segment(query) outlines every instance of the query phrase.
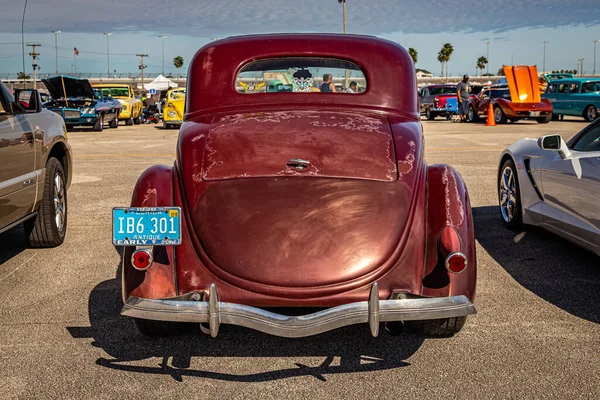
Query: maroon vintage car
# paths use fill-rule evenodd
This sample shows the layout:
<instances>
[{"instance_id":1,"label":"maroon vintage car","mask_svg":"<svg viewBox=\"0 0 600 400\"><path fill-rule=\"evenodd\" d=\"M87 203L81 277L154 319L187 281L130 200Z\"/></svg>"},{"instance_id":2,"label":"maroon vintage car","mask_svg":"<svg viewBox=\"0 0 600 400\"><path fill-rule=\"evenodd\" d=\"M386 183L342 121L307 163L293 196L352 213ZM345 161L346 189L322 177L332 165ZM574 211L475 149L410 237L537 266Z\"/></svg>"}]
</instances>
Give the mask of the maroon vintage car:
<instances>
[{"instance_id":1,"label":"maroon vintage car","mask_svg":"<svg viewBox=\"0 0 600 400\"><path fill-rule=\"evenodd\" d=\"M367 323L375 337L382 321L394 332L407 322L412 328L429 335L448 336L460 331L468 314L475 314L476 263L472 213L466 187L460 175L451 166L425 164L414 67L408 53L396 43L372 37L343 35L296 34L234 37L209 43L198 51L189 67L187 109L179 137L175 166L153 166L143 173L135 188L130 209L119 209L123 214L115 215L114 244L123 246L123 315L133 317L142 333L155 336L176 333L192 322L215 337L221 324L234 324L285 337L308 336L352 324ZM349 70L349 78L367 89L360 94L332 93L317 71L339 81ZM290 89L280 92L265 91L268 81L280 81ZM121 238L118 224L131 229L132 235ZM169 237L151 235L169 230Z\"/></svg>"}]
</instances>

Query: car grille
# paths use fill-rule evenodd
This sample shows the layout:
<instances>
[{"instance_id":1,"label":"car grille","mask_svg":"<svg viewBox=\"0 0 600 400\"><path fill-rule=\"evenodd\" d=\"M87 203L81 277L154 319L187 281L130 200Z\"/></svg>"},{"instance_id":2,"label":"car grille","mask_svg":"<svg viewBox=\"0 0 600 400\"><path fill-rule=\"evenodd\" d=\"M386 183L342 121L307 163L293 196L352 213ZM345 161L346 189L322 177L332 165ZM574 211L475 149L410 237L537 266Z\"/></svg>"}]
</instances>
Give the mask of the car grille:
<instances>
[{"instance_id":1,"label":"car grille","mask_svg":"<svg viewBox=\"0 0 600 400\"><path fill-rule=\"evenodd\" d=\"M81 114L80 111L65 110L65 118L80 118Z\"/></svg>"},{"instance_id":2,"label":"car grille","mask_svg":"<svg viewBox=\"0 0 600 400\"><path fill-rule=\"evenodd\" d=\"M62 110L55 110L53 111L62 117Z\"/></svg>"}]
</instances>

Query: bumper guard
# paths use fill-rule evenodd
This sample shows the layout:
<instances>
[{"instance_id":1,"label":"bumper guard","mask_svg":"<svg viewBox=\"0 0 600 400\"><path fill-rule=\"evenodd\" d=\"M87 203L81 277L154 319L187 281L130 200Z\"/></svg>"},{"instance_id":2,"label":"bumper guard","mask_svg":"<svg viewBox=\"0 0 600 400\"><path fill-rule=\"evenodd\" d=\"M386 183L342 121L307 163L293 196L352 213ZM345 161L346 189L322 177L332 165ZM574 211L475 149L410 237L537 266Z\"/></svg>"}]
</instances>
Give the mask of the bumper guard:
<instances>
[{"instance_id":1,"label":"bumper guard","mask_svg":"<svg viewBox=\"0 0 600 400\"><path fill-rule=\"evenodd\" d=\"M210 285L208 302L202 301L167 299L146 299L130 296L121 310L121 315L135 318L176 322L209 323L211 337L216 337L221 323L242 326L276 336L293 338L311 336L342 327L355 324L368 323L373 337L379 336L379 322L396 321L425 320L465 316L476 313L475 307L465 295L449 297L387 300L379 300L378 284L374 283L371 288L368 301L357 302L341 305L303 316L287 316L249 306L219 301L217 290L214 284Z\"/></svg>"}]
</instances>

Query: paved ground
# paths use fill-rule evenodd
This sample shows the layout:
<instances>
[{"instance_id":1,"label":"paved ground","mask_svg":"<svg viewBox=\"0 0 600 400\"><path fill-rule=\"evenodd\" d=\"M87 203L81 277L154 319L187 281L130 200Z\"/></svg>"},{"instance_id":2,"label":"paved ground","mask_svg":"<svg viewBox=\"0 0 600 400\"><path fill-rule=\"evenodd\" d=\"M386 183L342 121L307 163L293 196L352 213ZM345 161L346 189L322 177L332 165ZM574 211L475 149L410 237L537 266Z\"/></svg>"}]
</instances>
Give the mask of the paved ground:
<instances>
[{"instance_id":1,"label":"paved ground","mask_svg":"<svg viewBox=\"0 0 600 400\"><path fill-rule=\"evenodd\" d=\"M567 138L586 125L576 119L544 125L526 122L493 128L440 121L424 122L428 163L447 162L462 172L470 192L475 217L479 274L477 303L479 314L469 319L463 331L453 339L426 339L409 334L371 338L367 326L350 327L303 340L287 340L224 325L217 340L201 335L155 340L147 339L138 334L131 320L120 317L120 281L116 278L120 256L111 243L111 206L128 204L137 176L151 163L173 163L177 132L148 126L123 127L98 133L83 131L69 134L75 156L74 181L69 193L69 232L63 247L46 250L27 249L20 228L0 235L0 398L279 398L491 398L600 398L600 266L597 258L550 234L534 230L516 234L503 229L496 210L495 177L499 152L515 140L557 131Z\"/></svg>"}]
</instances>

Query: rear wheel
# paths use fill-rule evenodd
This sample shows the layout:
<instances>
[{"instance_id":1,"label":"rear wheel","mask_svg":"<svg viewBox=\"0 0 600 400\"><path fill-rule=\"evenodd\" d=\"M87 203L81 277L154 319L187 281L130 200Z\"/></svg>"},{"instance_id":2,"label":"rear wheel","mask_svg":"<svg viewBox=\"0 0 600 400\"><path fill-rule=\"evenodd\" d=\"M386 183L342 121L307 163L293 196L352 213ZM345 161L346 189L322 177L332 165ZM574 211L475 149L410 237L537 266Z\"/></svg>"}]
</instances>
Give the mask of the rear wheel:
<instances>
[{"instance_id":1,"label":"rear wheel","mask_svg":"<svg viewBox=\"0 0 600 400\"><path fill-rule=\"evenodd\" d=\"M551 116L552 121L558 121L560 119L560 115L558 114L552 113Z\"/></svg>"},{"instance_id":2,"label":"rear wheel","mask_svg":"<svg viewBox=\"0 0 600 400\"><path fill-rule=\"evenodd\" d=\"M520 195L520 190L516 167L512 159L508 159L503 164L501 168L501 172L498 178L498 193L500 212L504 225L510 229L517 229L521 228L523 224L522 219L522 213Z\"/></svg>"},{"instance_id":3,"label":"rear wheel","mask_svg":"<svg viewBox=\"0 0 600 400\"><path fill-rule=\"evenodd\" d=\"M466 316L458 317L430 320L414 321L407 321L406 324L409 329L427 336L438 337L449 337L458 333L462 328L466 321Z\"/></svg>"},{"instance_id":4,"label":"rear wheel","mask_svg":"<svg viewBox=\"0 0 600 400\"><path fill-rule=\"evenodd\" d=\"M63 243L65 237L67 224L67 197L65 173L61 164L56 158L51 157L46 164L46 170L44 187L42 200L36 217L25 222L25 228L29 242L32 247L55 247Z\"/></svg>"},{"instance_id":5,"label":"rear wheel","mask_svg":"<svg viewBox=\"0 0 600 400\"><path fill-rule=\"evenodd\" d=\"M588 122L590 122L594 120L598 117L598 113L596 107L592 105L590 105L585 108L584 115L583 114L584 119Z\"/></svg>"},{"instance_id":6,"label":"rear wheel","mask_svg":"<svg viewBox=\"0 0 600 400\"><path fill-rule=\"evenodd\" d=\"M118 128L118 119L116 115L115 115L114 119L109 123L109 127L112 128Z\"/></svg>"},{"instance_id":7,"label":"rear wheel","mask_svg":"<svg viewBox=\"0 0 600 400\"><path fill-rule=\"evenodd\" d=\"M133 119L133 123L136 125L139 125L141 122L139 114L138 117L137 117Z\"/></svg>"},{"instance_id":8,"label":"rear wheel","mask_svg":"<svg viewBox=\"0 0 600 400\"><path fill-rule=\"evenodd\" d=\"M552 119L552 114L549 114L549 115L542 117L536 118L537 122L541 124L545 124L550 122Z\"/></svg>"},{"instance_id":9,"label":"rear wheel","mask_svg":"<svg viewBox=\"0 0 600 400\"><path fill-rule=\"evenodd\" d=\"M507 118L500 106L496 105L494 107L494 118L496 123L499 124L503 124L507 122Z\"/></svg>"},{"instance_id":10,"label":"rear wheel","mask_svg":"<svg viewBox=\"0 0 600 400\"><path fill-rule=\"evenodd\" d=\"M126 126L130 126L134 124L134 119L131 117L127 119L125 123Z\"/></svg>"},{"instance_id":11,"label":"rear wheel","mask_svg":"<svg viewBox=\"0 0 600 400\"><path fill-rule=\"evenodd\" d=\"M179 335L191 329L192 324L172 322L168 321L161 321L141 319L136 318L134 321L139 331L143 334L150 337L162 337Z\"/></svg>"}]
</instances>

